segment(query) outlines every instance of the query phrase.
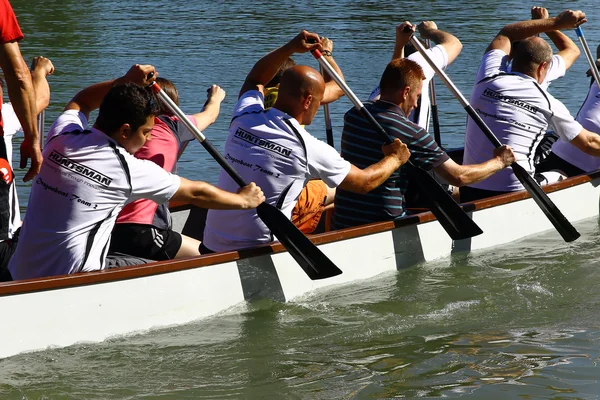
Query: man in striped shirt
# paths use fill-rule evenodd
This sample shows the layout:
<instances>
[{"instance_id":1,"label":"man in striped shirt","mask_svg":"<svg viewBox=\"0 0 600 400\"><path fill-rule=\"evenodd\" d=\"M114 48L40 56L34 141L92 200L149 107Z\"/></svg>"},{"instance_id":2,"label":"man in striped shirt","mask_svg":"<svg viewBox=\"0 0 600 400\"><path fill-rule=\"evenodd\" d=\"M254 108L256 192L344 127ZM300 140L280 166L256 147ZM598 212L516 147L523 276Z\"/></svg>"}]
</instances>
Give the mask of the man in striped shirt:
<instances>
[{"instance_id":1,"label":"man in striped shirt","mask_svg":"<svg viewBox=\"0 0 600 400\"><path fill-rule=\"evenodd\" d=\"M494 150L491 159L476 165L463 166L456 163L441 149L429 133L406 118L416 106L421 92L425 76L421 67L414 61L407 59L396 59L389 63L384 72L380 82L381 94L380 101L368 102L364 105L392 138L398 138L407 145L411 153L410 160L416 165L428 171L433 170L452 185L461 186L482 180L511 164L515 159L510 147L504 146ZM368 223L395 219L405 215L404 197L409 181L408 173L405 167L400 167L381 185L367 194L356 194L338 187L335 199L335 209L333 217L333 228L339 229ZM381 157L381 140L371 124L354 108L346 113L344 128L342 134L342 157L362 169Z\"/></svg>"}]
</instances>

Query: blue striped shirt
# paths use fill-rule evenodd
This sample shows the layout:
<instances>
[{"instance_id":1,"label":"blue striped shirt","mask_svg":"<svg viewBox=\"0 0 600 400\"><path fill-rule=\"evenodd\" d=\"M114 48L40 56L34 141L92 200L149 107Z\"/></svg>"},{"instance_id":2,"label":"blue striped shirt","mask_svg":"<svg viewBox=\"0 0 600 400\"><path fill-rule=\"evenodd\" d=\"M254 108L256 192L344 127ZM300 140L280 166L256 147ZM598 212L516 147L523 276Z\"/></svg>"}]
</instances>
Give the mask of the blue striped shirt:
<instances>
[{"instance_id":1,"label":"blue striped shirt","mask_svg":"<svg viewBox=\"0 0 600 400\"><path fill-rule=\"evenodd\" d=\"M393 220L404 215L404 198L409 182L407 169L400 166L382 185L366 194L356 194L337 187L335 199L335 208L333 216L333 228L338 229L381 221ZM449 157L438 145L428 132L406 118L403 111L396 105L383 101L365 103L366 108L386 131L391 138L398 138L407 145L411 153L410 160L416 165L428 171L433 169L447 161ZM364 169L381 160L383 156L381 149L382 141L379 135L365 118L354 108L345 113L341 144L341 156L360 169Z\"/></svg>"}]
</instances>

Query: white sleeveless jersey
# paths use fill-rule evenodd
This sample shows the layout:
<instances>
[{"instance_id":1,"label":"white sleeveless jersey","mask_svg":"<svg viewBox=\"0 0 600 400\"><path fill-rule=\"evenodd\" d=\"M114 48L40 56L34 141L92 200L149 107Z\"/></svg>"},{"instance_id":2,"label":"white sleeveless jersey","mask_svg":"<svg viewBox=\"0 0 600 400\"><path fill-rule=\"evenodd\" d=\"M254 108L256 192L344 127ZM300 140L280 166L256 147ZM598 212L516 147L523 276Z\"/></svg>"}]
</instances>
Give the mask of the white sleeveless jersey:
<instances>
[{"instance_id":1,"label":"white sleeveless jersey","mask_svg":"<svg viewBox=\"0 0 600 400\"><path fill-rule=\"evenodd\" d=\"M418 51L408 56L407 58L419 64L423 70L425 77L423 84L422 93L419 100L419 106L412 111L408 118L411 121L415 123L427 131L429 131L430 113L429 83L435 75L435 72L424 58ZM437 45L429 49L425 50L434 63L438 68L445 69L448 65L448 56L445 48L441 45ZM370 102L376 100L380 94L380 88L378 85L371 93L369 97Z\"/></svg>"},{"instance_id":2,"label":"white sleeveless jersey","mask_svg":"<svg viewBox=\"0 0 600 400\"><path fill-rule=\"evenodd\" d=\"M532 78L523 74L506 72L507 55L502 50L492 50L484 55L470 100L472 106L502 143L511 146L517 157L517 162L530 173L534 173L533 156L536 148L548 128L554 130L562 140L571 141L581 130L581 125L574 120L565 106L546 91ZM468 117L465 141L464 164L477 164L491 159L494 147L472 119ZM496 191L515 191L524 189L510 168L505 168L485 180L469 186L482 189Z\"/></svg>"},{"instance_id":3,"label":"white sleeveless jersey","mask_svg":"<svg viewBox=\"0 0 600 400\"><path fill-rule=\"evenodd\" d=\"M10 274L16 280L103 269L111 232L118 214L126 203L142 198L149 198L158 203L167 202L179 188L180 178L167 172L151 161L137 159L128 153L112 139L97 129L82 131L88 122L83 114L73 109L63 113L52 126L43 153L44 158L40 173L33 180L28 206L16 251L9 263Z\"/></svg>"},{"instance_id":4,"label":"white sleeveless jersey","mask_svg":"<svg viewBox=\"0 0 600 400\"><path fill-rule=\"evenodd\" d=\"M595 133L600 134L600 90L595 81L592 81L588 94L577 115L576 120L586 129ZM552 152L564 160L584 171L589 172L600 169L600 158L585 153L573 145L560 141L553 143Z\"/></svg>"},{"instance_id":5,"label":"white sleeveless jersey","mask_svg":"<svg viewBox=\"0 0 600 400\"><path fill-rule=\"evenodd\" d=\"M275 108L264 111L264 99L262 93L253 90L245 93L239 100L234 113L224 151L224 156L246 182L255 182L263 191L268 203L280 209L289 219L299 195L308 180L312 178L322 179L329 187L337 187L349 173L351 165L343 159L334 148L310 135L295 119ZM256 209L250 210L209 210L204 235L204 246L216 252L242 249L273 241L271 233L258 217ZM221 169L217 187L234 192L240 187Z\"/></svg>"},{"instance_id":6,"label":"white sleeveless jersey","mask_svg":"<svg viewBox=\"0 0 600 400\"><path fill-rule=\"evenodd\" d=\"M11 103L6 103L2 105L2 118L4 126L4 132L3 139L5 143L7 154L7 160L12 169L12 161L13 139L17 134L18 132L22 132L22 127ZM13 180L9 194L10 216L8 231L8 237L12 238L14 233L21 225L21 220L19 204L16 186L15 182Z\"/></svg>"}]
</instances>

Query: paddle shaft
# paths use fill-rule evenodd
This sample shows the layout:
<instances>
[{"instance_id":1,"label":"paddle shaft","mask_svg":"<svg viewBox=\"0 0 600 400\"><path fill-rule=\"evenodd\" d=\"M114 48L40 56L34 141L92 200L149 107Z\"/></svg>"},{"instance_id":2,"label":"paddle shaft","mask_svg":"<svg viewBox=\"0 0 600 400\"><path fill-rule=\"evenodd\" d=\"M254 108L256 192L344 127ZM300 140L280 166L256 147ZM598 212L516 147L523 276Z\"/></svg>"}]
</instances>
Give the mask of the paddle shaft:
<instances>
[{"instance_id":1,"label":"paddle shaft","mask_svg":"<svg viewBox=\"0 0 600 400\"><path fill-rule=\"evenodd\" d=\"M583 33L582 27L578 26L580 27L575 28L576 33L581 44L585 55L588 62L590 66L592 74L595 80L596 84L600 87L600 74L597 67L596 62L592 55L591 51Z\"/></svg>"},{"instance_id":2,"label":"paddle shaft","mask_svg":"<svg viewBox=\"0 0 600 400\"><path fill-rule=\"evenodd\" d=\"M566 218L526 170L515 161L511 166L515 175L541 209L563 238L567 242L577 239L580 235L570 222ZM473 108L467 100L457 88L450 80L448 76L431 60L422 44L413 36L410 41L422 55L436 73L461 104L468 114L478 126L492 144L497 148L503 145Z\"/></svg>"},{"instance_id":3,"label":"paddle shaft","mask_svg":"<svg viewBox=\"0 0 600 400\"><path fill-rule=\"evenodd\" d=\"M441 136L438 111L435 85L433 77L429 83L431 109L434 134L434 139L439 146L442 147L441 140ZM431 47L429 39L427 41L429 47Z\"/></svg>"},{"instance_id":4,"label":"paddle shaft","mask_svg":"<svg viewBox=\"0 0 600 400\"><path fill-rule=\"evenodd\" d=\"M38 115L37 119L38 129L40 148L41 149L43 149L44 145L44 140L45 120L45 110L42 110Z\"/></svg>"},{"instance_id":5,"label":"paddle shaft","mask_svg":"<svg viewBox=\"0 0 600 400\"><path fill-rule=\"evenodd\" d=\"M324 116L326 128L326 139L328 144L333 147L334 143L332 127L330 115L329 107L328 103L323 105ZM325 73L322 66L320 66L320 72L324 77Z\"/></svg>"},{"instance_id":6,"label":"paddle shaft","mask_svg":"<svg viewBox=\"0 0 600 400\"><path fill-rule=\"evenodd\" d=\"M154 92L193 134L196 138L209 153L240 187L246 186L247 184L237 172L225 159L220 153L204 135L187 117L166 93L160 87L157 83L153 83L151 87Z\"/></svg>"}]
</instances>

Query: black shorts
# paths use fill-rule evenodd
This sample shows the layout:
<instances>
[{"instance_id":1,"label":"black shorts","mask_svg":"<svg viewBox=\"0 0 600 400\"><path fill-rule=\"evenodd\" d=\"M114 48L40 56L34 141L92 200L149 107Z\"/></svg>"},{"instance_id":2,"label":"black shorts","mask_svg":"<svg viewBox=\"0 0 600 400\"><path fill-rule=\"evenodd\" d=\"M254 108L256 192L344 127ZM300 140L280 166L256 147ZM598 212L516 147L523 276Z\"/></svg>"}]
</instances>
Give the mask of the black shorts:
<instances>
[{"instance_id":1,"label":"black shorts","mask_svg":"<svg viewBox=\"0 0 600 400\"><path fill-rule=\"evenodd\" d=\"M116 224L112 232L110 248L110 252L116 252L158 261L174 259L182 244L182 238L180 234L171 230L161 230L151 225L133 224Z\"/></svg>"}]
</instances>

